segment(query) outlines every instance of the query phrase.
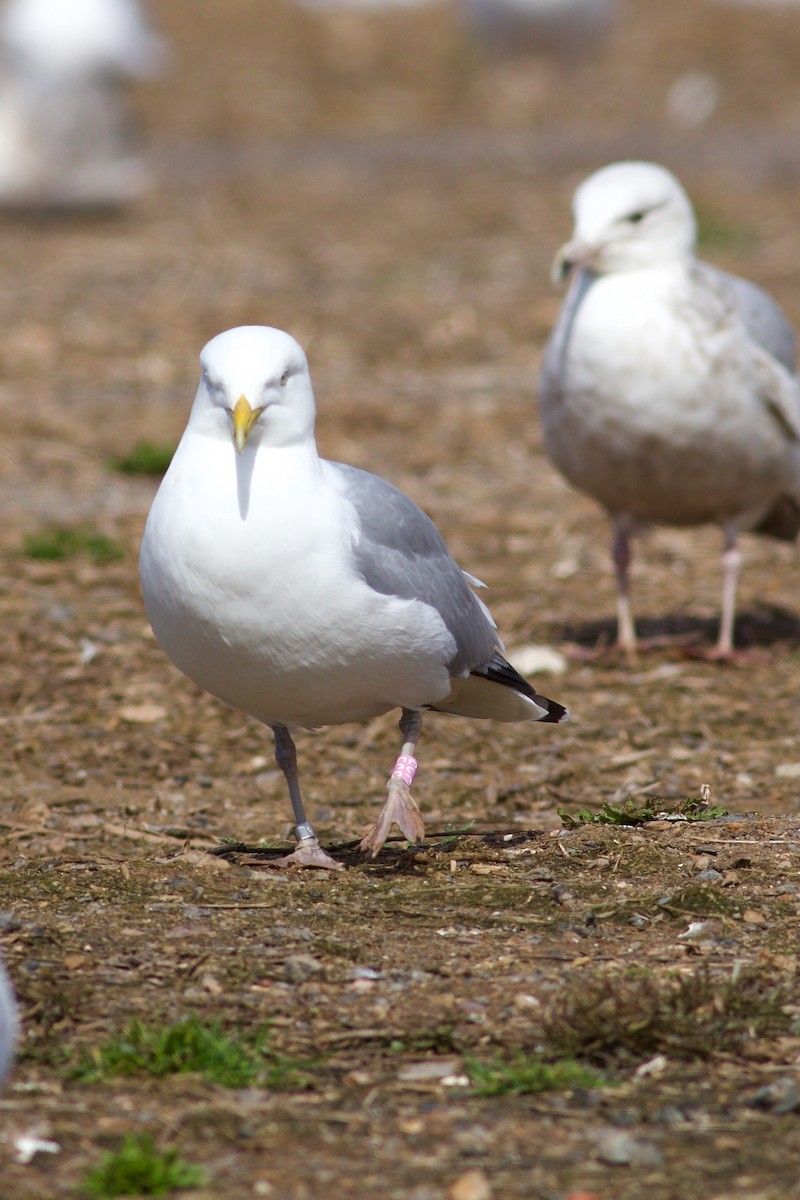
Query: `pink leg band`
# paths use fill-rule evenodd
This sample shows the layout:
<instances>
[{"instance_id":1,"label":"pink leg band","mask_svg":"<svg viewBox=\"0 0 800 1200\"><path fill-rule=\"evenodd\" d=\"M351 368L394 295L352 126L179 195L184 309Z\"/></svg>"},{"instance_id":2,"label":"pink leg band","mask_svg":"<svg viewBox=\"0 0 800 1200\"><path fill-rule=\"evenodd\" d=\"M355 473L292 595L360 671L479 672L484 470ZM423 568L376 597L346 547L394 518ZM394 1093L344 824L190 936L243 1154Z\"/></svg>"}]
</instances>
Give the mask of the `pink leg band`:
<instances>
[{"instance_id":1,"label":"pink leg band","mask_svg":"<svg viewBox=\"0 0 800 1200\"><path fill-rule=\"evenodd\" d=\"M397 759L392 772L391 777L401 779L409 788L412 784L418 768L418 762L412 755L400 755Z\"/></svg>"}]
</instances>

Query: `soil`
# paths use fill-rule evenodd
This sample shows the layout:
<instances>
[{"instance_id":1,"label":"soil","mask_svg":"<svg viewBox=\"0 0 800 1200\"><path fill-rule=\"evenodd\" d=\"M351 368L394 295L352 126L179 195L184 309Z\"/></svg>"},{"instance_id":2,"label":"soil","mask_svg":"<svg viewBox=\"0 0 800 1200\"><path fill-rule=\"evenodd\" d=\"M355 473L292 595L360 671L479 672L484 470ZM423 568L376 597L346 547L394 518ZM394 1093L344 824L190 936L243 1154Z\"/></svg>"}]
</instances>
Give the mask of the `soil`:
<instances>
[{"instance_id":1,"label":"soil","mask_svg":"<svg viewBox=\"0 0 800 1200\"><path fill-rule=\"evenodd\" d=\"M635 669L612 655L614 592L603 513L567 487L542 456L535 404L537 360L562 298L548 281L548 264L570 230L570 193L586 173L619 157L651 157L677 170L701 212L704 256L769 288L799 327L797 14L789 7L630 0L618 30L588 58L496 57L470 42L446 6L377 13L313 13L263 0L153 0L153 18L176 47L173 71L132 98L154 162L153 193L122 215L3 216L1 562L0 944L20 1000L24 1028L18 1061L1 1102L0 1173L8 1200L85 1196L85 1173L128 1132L145 1131L207 1170L201 1197L603 1200L769 1200L800 1195L800 1009L797 992L800 626L795 548L746 538L736 662L709 663L720 594L720 531L657 530L637 545L634 604L649 645ZM148 630L137 587L136 548L157 480L118 474L108 465L142 439L174 445L187 418L200 347L219 330L251 321L286 327L307 347L317 394L321 451L388 476L434 516L460 563L482 579L509 651L535 643L560 649L567 669L536 684L573 711L566 727L500 727L433 716L425 724L416 792L431 835L420 849L391 841L376 862L362 862L349 845L373 818L398 744L395 717L299 737L301 768L311 819L347 867L333 874L275 869L272 851L230 848L286 839L291 811L263 729L201 694L167 663ZM165 1025L190 1012L240 1034L268 1024L273 1047L309 1065L301 1087L226 1089L193 1075L75 1081L70 1068L134 1018ZM547 1059L574 1053L605 1072L601 1088L480 1097L467 1082L471 1062L512 1061L521 1051ZM23 539L56 524L96 529L120 543L119 562L31 560ZM719 88L716 111L697 125L675 117L669 89L688 72L708 72ZM632 798L653 809L643 826L564 825L558 814ZM729 814L701 824L658 817L704 787ZM56 1142L58 1151L15 1160L22 1133ZM698 988L686 1014L675 997L682 986Z\"/></svg>"}]
</instances>

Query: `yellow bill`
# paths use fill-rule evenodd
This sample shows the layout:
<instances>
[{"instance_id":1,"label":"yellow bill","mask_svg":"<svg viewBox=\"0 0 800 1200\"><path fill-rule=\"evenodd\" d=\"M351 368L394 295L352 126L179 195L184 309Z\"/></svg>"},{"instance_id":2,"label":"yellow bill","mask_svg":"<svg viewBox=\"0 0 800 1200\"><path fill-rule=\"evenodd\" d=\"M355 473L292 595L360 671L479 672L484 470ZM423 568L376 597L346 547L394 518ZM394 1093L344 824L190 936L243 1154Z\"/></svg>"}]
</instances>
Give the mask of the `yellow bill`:
<instances>
[{"instance_id":1,"label":"yellow bill","mask_svg":"<svg viewBox=\"0 0 800 1200\"><path fill-rule=\"evenodd\" d=\"M258 416L262 410L252 408L245 396L241 395L232 411L234 430L234 438L237 452L241 454L244 449L247 439Z\"/></svg>"}]
</instances>

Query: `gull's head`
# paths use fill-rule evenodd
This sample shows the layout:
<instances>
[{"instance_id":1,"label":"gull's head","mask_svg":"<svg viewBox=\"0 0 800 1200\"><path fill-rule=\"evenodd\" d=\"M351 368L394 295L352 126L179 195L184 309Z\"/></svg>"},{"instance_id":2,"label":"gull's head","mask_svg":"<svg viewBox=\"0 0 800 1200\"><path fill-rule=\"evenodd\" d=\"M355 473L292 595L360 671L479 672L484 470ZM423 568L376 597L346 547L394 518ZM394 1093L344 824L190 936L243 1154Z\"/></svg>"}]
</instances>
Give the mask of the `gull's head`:
<instances>
[{"instance_id":1,"label":"gull's head","mask_svg":"<svg viewBox=\"0 0 800 1200\"><path fill-rule=\"evenodd\" d=\"M696 238L696 225L690 201L677 179L662 166L645 162L619 162L599 170L580 184L573 198L574 231L572 239L559 251L553 266L553 277L557 282L567 278L574 269L586 268L597 274L629 271L691 260Z\"/></svg>"},{"instance_id":2,"label":"gull's head","mask_svg":"<svg viewBox=\"0 0 800 1200\"><path fill-rule=\"evenodd\" d=\"M315 406L306 357L300 345L289 335L277 329L263 326L243 326L221 333L207 343L200 354L201 378L190 422L197 431L229 439L240 454L249 446L262 442L274 446L283 446L307 440L313 436Z\"/></svg>"}]
</instances>

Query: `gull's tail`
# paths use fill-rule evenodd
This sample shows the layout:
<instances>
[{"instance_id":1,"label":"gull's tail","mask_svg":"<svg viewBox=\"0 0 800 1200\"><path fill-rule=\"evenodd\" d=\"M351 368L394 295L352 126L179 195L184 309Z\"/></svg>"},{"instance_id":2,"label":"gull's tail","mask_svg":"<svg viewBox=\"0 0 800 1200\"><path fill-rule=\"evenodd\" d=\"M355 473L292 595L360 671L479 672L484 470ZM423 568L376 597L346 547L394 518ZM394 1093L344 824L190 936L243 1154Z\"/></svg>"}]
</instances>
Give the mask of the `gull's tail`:
<instances>
[{"instance_id":1,"label":"gull's tail","mask_svg":"<svg viewBox=\"0 0 800 1200\"><path fill-rule=\"evenodd\" d=\"M568 711L564 706L537 693L530 683L514 669L497 650L490 661L473 669L468 676L453 678L450 695L428 708L450 714L497 720L503 722L540 721L547 723L559 723L568 719Z\"/></svg>"}]
</instances>

